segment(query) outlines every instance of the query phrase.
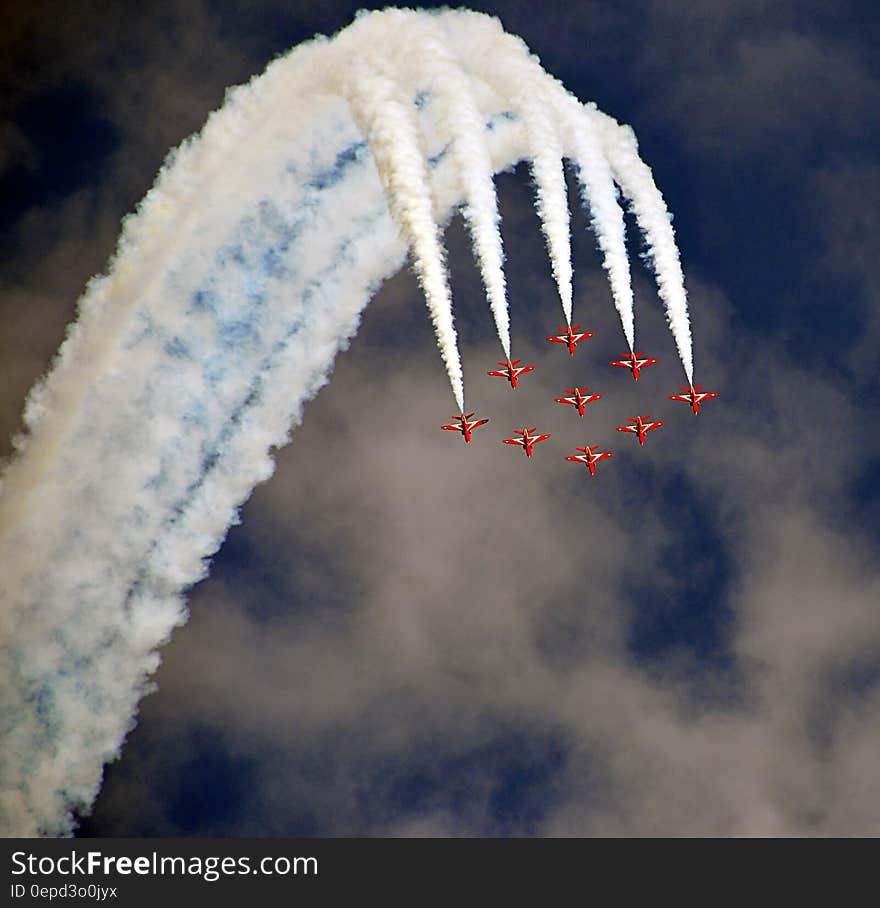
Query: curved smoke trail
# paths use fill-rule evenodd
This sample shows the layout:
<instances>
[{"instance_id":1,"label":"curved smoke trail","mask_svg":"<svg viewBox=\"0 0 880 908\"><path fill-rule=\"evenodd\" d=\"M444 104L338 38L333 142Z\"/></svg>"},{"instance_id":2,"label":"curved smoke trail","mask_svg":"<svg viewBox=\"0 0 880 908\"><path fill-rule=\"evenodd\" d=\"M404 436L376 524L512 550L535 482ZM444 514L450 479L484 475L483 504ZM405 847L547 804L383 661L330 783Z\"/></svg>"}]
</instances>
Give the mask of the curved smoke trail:
<instances>
[{"instance_id":1,"label":"curved smoke trail","mask_svg":"<svg viewBox=\"0 0 880 908\"><path fill-rule=\"evenodd\" d=\"M651 260L657 277L659 295L665 306L668 321L689 385L693 386L693 365L691 336L684 280L670 215L649 168L639 157L636 137L632 129L617 122L591 105L589 114L601 134L603 147L615 178L625 196L629 199L638 223L645 235Z\"/></svg>"},{"instance_id":2,"label":"curved smoke trail","mask_svg":"<svg viewBox=\"0 0 880 908\"><path fill-rule=\"evenodd\" d=\"M568 215L555 210L562 153L576 161L627 339L631 343L632 307L619 206L612 204L611 173L629 199L645 232L675 339L690 378L690 337L681 271L665 206L628 130L569 97L492 18L463 11L429 14L391 11L364 15L332 40L318 39L273 62L262 76L232 91L198 136L174 151L135 214L125 219L118 249L105 275L91 280L52 369L28 396L25 429L0 485L0 738L0 829L8 835L60 834L71 831L71 809L89 807L98 791L103 764L116 755L159 660L158 649L187 616L182 593L200 579L253 487L273 472L272 448L285 443L307 400L326 382L335 356L355 333L362 310L382 281L401 267L409 247L425 293L457 402L463 408L463 390L440 228L463 200L504 352L510 345L492 173L526 159L535 161L538 204L565 303ZM541 117L523 105L532 86L552 102ZM497 75L509 62L517 74L512 89ZM475 72L489 58L498 71Z\"/></svg>"},{"instance_id":3,"label":"curved smoke trail","mask_svg":"<svg viewBox=\"0 0 880 908\"><path fill-rule=\"evenodd\" d=\"M564 149L557 125L548 104L552 81L541 68L536 58L531 57L525 43L517 37L504 32L497 20L483 17L473 23L471 38L478 40L478 45L470 47L465 58L474 76L485 80L502 96L522 120L536 193L536 206L547 245L553 276L558 288L566 324L571 324L572 300L572 272L570 242L570 222L563 162Z\"/></svg>"},{"instance_id":4,"label":"curved smoke trail","mask_svg":"<svg viewBox=\"0 0 880 908\"><path fill-rule=\"evenodd\" d=\"M511 360L509 319L506 296L506 281L503 269L503 250L499 227L500 219L493 177L493 167L483 135L484 122L471 91L468 78L445 44L436 37L434 29L425 27L429 23L423 23L420 36L408 46L419 49L421 67L427 77L438 108L438 115L442 129L449 135L453 166L459 177L461 193L464 201L464 216L472 237L474 249L505 358Z\"/></svg>"}]
</instances>

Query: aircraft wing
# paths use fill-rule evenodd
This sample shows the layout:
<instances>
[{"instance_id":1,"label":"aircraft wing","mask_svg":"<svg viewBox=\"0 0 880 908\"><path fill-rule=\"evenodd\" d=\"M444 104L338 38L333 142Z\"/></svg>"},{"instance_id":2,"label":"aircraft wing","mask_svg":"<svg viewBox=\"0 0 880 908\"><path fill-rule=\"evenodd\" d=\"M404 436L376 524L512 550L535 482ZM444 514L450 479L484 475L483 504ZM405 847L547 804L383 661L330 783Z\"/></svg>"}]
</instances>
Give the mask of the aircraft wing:
<instances>
[{"instance_id":1,"label":"aircraft wing","mask_svg":"<svg viewBox=\"0 0 880 908\"><path fill-rule=\"evenodd\" d=\"M534 444L550 438L552 434L542 434L538 436L531 439L531 443Z\"/></svg>"},{"instance_id":2,"label":"aircraft wing","mask_svg":"<svg viewBox=\"0 0 880 908\"><path fill-rule=\"evenodd\" d=\"M512 370L514 375L518 377L518 376L535 370L536 367L533 365L523 367L518 367Z\"/></svg>"},{"instance_id":3,"label":"aircraft wing","mask_svg":"<svg viewBox=\"0 0 880 908\"><path fill-rule=\"evenodd\" d=\"M705 400L714 398L718 396L718 392L705 392L696 394L696 398L699 403Z\"/></svg>"},{"instance_id":4,"label":"aircraft wing","mask_svg":"<svg viewBox=\"0 0 880 908\"><path fill-rule=\"evenodd\" d=\"M444 425L440 428L444 430L449 430L461 432L463 427L459 426L448 425Z\"/></svg>"},{"instance_id":5,"label":"aircraft wing","mask_svg":"<svg viewBox=\"0 0 880 908\"><path fill-rule=\"evenodd\" d=\"M639 429L635 426L620 426L616 427L616 431L620 432L637 433Z\"/></svg>"},{"instance_id":6,"label":"aircraft wing","mask_svg":"<svg viewBox=\"0 0 880 908\"><path fill-rule=\"evenodd\" d=\"M523 445L526 443L521 439L503 439L503 443L508 444Z\"/></svg>"}]
</instances>

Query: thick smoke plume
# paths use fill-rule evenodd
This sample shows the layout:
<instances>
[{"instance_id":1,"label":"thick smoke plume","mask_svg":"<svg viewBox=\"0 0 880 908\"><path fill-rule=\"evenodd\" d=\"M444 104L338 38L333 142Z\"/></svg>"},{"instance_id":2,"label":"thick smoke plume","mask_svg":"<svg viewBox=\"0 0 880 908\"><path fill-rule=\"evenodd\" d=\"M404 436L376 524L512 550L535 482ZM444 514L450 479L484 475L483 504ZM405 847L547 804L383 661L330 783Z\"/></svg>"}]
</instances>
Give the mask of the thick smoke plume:
<instances>
[{"instance_id":1,"label":"thick smoke plume","mask_svg":"<svg viewBox=\"0 0 880 908\"><path fill-rule=\"evenodd\" d=\"M24 434L0 486L0 738L0 830L8 835L70 833L72 809L87 809L97 794L104 764L116 756L159 661L158 649L186 616L184 592L207 574L207 565L254 486L272 475L272 448L284 444L355 331L363 308L379 286L412 255L458 407L464 410L464 390L442 243L442 226L462 204L503 348L509 355L510 341L493 173L527 159L532 162L537 202L566 318L571 318L571 268L562 156L575 162L628 344L633 345L632 296L615 180L644 228L671 328L689 379L692 369L685 292L668 214L630 131L568 95L493 18L467 12L386 11L362 16L337 36L297 47L246 86L235 89L198 135L173 152L135 214L127 218L107 273L90 281L53 367L28 396Z\"/></svg>"}]
</instances>

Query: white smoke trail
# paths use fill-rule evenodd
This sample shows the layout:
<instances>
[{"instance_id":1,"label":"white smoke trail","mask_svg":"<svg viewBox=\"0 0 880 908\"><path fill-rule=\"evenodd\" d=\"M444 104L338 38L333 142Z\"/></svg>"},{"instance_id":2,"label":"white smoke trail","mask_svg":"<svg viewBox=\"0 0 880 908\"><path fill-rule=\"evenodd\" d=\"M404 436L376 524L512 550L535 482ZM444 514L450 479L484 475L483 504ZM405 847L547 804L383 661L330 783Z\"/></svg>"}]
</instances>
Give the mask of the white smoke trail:
<instances>
[{"instance_id":1,"label":"white smoke trail","mask_svg":"<svg viewBox=\"0 0 880 908\"><path fill-rule=\"evenodd\" d=\"M506 359L511 360L509 317L506 295L506 283L503 267L503 252L499 226L500 219L493 179L494 173L484 135L485 122L473 98L471 82L444 42L442 32L433 20L418 16L409 49L418 49L419 62L429 83L432 97L438 108L439 126L451 139L450 151L455 170L458 174L464 203L464 216L469 229L487 296Z\"/></svg>"},{"instance_id":2,"label":"white smoke trail","mask_svg":"<svg viewBox=\"0 0 880 908\"><path fill-rule=\"evenodd\" d=\"M688 383L693 386L693 366L692 343L684 280L670 215L662 195L656 185L650 169L639 157L637 141L633 130L596 109L592 104L585 107L589 117L601 135L603 148L617 180L625 195L631 200L636 219L644 233L657 280L659 296L665 305L668 323L676 343Z\"/></svg>"},{"instance_id":3,"label":"white smoke trail","mask_svg":"<svg viewBox=\"0 0 880 908\"><path fill-rule=\"evenodd\" d=\"M407 242L413 250L415 269L424 292L443 358L460 412L464 413L464 396L462 370L453 322L452 303L438 226L435 220L427 166L419 141L414 109L400 98L398 84L381 71L381 63L360 58L350 62L345 83L345 91L356 120L367 138L395 220L400 224Z\"/></svg>"},{"instance_id":4,"label":"white smoke trail","mask_svg":"<svg viewBox=\"0 0 880 908\"><path fill-rule=\"evenodd\" d=\"M536 190L537 207L550 258L552 271L559 293L566 324L570 326L572 317L572 287L573 279L570 243L570 218L563 164L563 149L556 125L545 103L546 97L531 80L520 76L521 89L518 99L529 138L529 147Z\"/></svg>"},{"instance_id":5,"label":"white smoke trail","mask_svg":"<svg viewBox=\"0 0 880 908\"><path fill-rule=\"evenodd\" d=\"M634 325L633 294L625 238L625 224L622 210L618 202L612 173L590 119L584 117L580 103L561 87L556 106L571 150L571 157L577 166L583 204L591 216L591 224L604 257L603 264L608 273L612 295L630 351L634 350Z\"/></svg>"},{"instance_id":6,"label":"white smoke trail","mask_svg":"<svg viewBox=\"0 0 880 908\"><path fill-rule=\"evenodd\" d=\"M547 75L519 37L504 33L497 20L479 16L467 37L467 50L460 49L460 54L478 62L475 68L499 90L514 77L533 87L529 97L541 115L551 102L565 134L568 156L577 163L582 187L609 276L612 292L630 348L634 346L633 303L623 219L609 175L617 182L630 202L645 237L658 283L658 288L688 381L693 384L692 345L683 276L670 215L649 168L639 157L634 131L596 109L594 104L581 105L558 81ZM551 234L556 240L556 247L567 251L557 256L551 252L554 261L562 260L561 270L564 275L568 258L568 217L566 208L564 226L561 219L550 217L555 227L545 230L549 246ZM549 148L556 154L556 127L554 123L544 144L540 130L528 130L530 155ZM558 189L551 197L559 200ZM562 286L559 294L566 299Z\"/></svg>"},{"instance_id":7,"label":"white smoke trail","mask_svg":"<svg viewBox=\"0 0 880 908\"><path fill-rule=\"evenodd\" d=\"M551 84L536 58L531 56L524 42L516 36L505 33L497 20L485 18L473 26L483 32L483 45L468 53L468 65L477 74L491 84L501 94L510 98L511 106L522 117L536 192L536 205L547 245L553 276L557 286L566 323L571 325L572 307L572 275L570 233L570 217L563 163L563 147L556 120L551 114L549 88Z\"/></svg>"},{"instance_id":8,"label":"white smoke trail","mask_svg":"<svg viewBox=\"0 0 880 908\"><path fill-rule=\"evenodd\" d=\"M180 592L205 574L204 559L215 551L248 491L271 473L270 446L283 443L304 402L323 384L336 351L354 331L360 310L380 281L399 267L404 257L366 149L341 103L324 100L294 129L278 131L264 149L251 142L233 152L217 131L205 133L218 144L200 162L223 189L207 201L198 182L188 191L186 166L164 175L126 231L114 271L86 293L81 327L65 345L62 362L71 384L61 389L51 375L26 453L7 473L1 508L4 530L0 543L4 638L15 643L0 656L1 829L22 834L66 831L70 804L88 804L95 795L103 763L114 756L158 659L155 651L184 616ZM129 318L118 322L113 344L88 325L91 311L119 314L134 295ZM254 114L251 95L242 93L227 105L230 128L238 115ZM147 255L156 228L166 236L164 262ZM198 211L191 236L174 225L189 211ZM73 412L56 409L55 389L64 391ZM17 483L27 471L37 474L30 487ZM291 99L285 91L279 99L282 110ZM99 367L91 360L106 345Z\"/></svg>"},{"instance_id":9,"label":"white smoke trail","mask_svg":"<svg viewBox=\"0 0 880 908\"><path fill-rule=\"evenodd\" d=\"M157 650L186 615L182 594L200 578L254 485L272 473L271 448L283 444L307 402L326 381L336 353L352 338L367 299L406 258L401 232L412 245L456 394L464 396L437 224L449 217L472 179L475 240L492 219L489 197L473 175L461 175L461 155L441 153L454 139L443 104L407 105L442 76L411 69L408 77L370 65L351 95L367 126L372 156L341 90L353 60L380 46L398 58L411 32L390 27L387 13L365 15L331 41L317 40L276 61L248 85L231 91L201 133L173 153L135 215L127 219L108 274L90 282L52 371L30 394L24 415L27 430L0 488L0 627L0 832L9 835L70 832L72 808L89 806L98 790L103 764L116 755L159 660ZM528 157L533 137L505 87L471 79L481 132L462 141L482 142L494 172ZM471 72L473 41L485 43L487 17L457 11L432 18L465 75ZM610 120L601 124L603 146L621 185L643 212L655 203L628 154L614 146L620 128ZM657 252L654 263L668 287L679 279ZM487 272L493 270L493 238L481 239Z\"/></svg>"}]
</instances>

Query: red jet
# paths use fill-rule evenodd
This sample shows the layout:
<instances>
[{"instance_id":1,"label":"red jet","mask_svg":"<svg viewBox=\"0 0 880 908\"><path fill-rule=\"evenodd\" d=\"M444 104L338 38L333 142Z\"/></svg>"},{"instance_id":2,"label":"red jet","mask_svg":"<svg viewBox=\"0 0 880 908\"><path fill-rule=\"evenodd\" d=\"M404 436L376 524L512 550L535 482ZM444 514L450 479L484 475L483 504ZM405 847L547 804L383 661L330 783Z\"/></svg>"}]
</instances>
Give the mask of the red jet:
<instances>
[{"instance_id":1,"label":"red jet","mask_svg":"<svg viewBox=\"0 0 880 908\"><path fill-rule=\"evenodd\" d=\"M574 356L576 351L576 346L580 341L594 336L594 332L580 332L581 326L578 325L573 328L570 326L566 328L560 328L560 335L546 337L546 341L551 342L567 344L570 355Z\"/></svg>"},{"instance_id":2,"label":"red jet","mask_svg":"<svg viewBox=\"0 0 880 908\"><path fill-rule=\"evenodd\" d=\"M537 431L536 427L529 429L524 428L519 430L514 430L523 438L511 439L504 439L502 443L522 446L527 456L531 458L534 445L553 436L549 434L536 435L531 434Z\"/></svg>"},{"instance_id":3,"label":"red jet","mask_svg":"<svg viewBox=\"0 0 880 908\"><path fill-rule=\"evenodd\" d=\"M622 355L621 359L615 361L611 361L610 365L620 367L631 369L635 381L638 381L639 377L640 369L657 363L659 359L653 358L638 358L646 355L640 351L638 354L630 352Z\"/></svg>"},{"instance_id":4,"label":"red jet","mask_svg":"<svg viewBox=\"0 0 880 908\"><path fill-rule=\"evenodd\" d=\"M513 389L516 389L518 377L522 375L535 370L535 366L529 366L517 367L521 360L513 361L500 361L498 365L504 367L500 370L488 371L486 375L506 378Z\"/></svg>"},{"instance_id":5,"label":"red jet","mask_svg":"<svg viewBox=\"0 0 880 908\"><path fill-rule=\"evenodd\" d=\"M589 390L586 386L582 388L566 389L566 393L574 396L569 397L555 398L554 402L575 406L580 416L584 417L584 408L586 404L602 398L602 394L592 394L588 395L583 393Z\"/></svg>"},{"instance_id":6,"label":"red jet","mask_svg":"<svg viewBox=\"0 0 880 908\"><path fill-rule=\"evenodd\" d=\"M489 419L470 420L476 413L472 413L451 417L461 423L458 425L444 425L440 427L444 430L457 431L463 435L466 443L470 443L471 439L471 434L474 429L488 423Z\"/></svg>"},{"instance_id":7,"label":"red jet","mask_svg":"<svg viewBox=\"0 0 880 908\"><path fill-rule=\"evenodd\" d=\"M606 458L613 457L613 452L605 452L595 453L599 446L595 445L590 447L578 447L575 449L584 453L580 455L568 455L564 458L568 461L580 462L587 466L591 475L595 475L596 471L596 463Z\"/></svg>"},{"instance_id":8,"label":"red jet","mask_svg":"<svg viewBox=\"0 0 880 908\"><path fill-rule=\"evenodd\" d=\"M706 400L714 398L718 396L718 392L702 392L702 386L682 387L681 391L685 393L670 396L670 400L686 402L690 404L695 415L698 415L700 411L700 403Z\"/></svg>"},{"instance_id":9,"label":"red jet","mask_svg":"<svg viewBox=\"0 0 880 908\"><path fill-rule=\"evenodd\" d=\"M625 432L637 434L640 445L645 445L645 437L647 432L665 425L663 421L647 422L642 421L647 420L647 416L638 416L629 420L633 425L620 426L615 429L619 432Z\"/></svg>"}]
</instances>

